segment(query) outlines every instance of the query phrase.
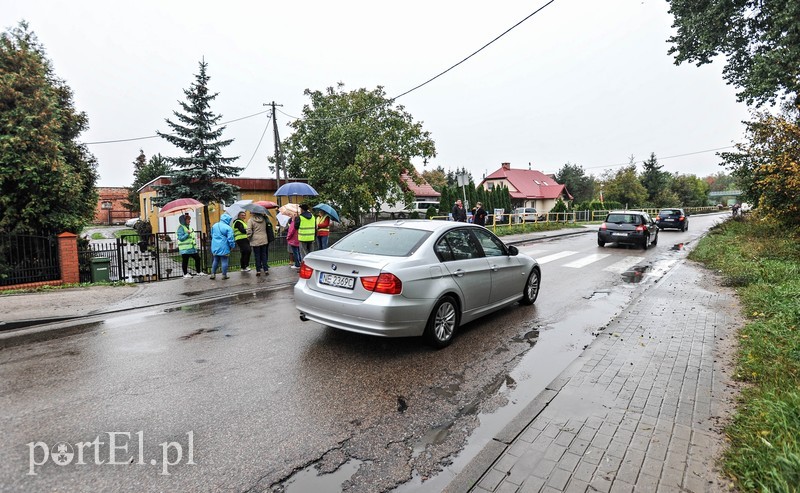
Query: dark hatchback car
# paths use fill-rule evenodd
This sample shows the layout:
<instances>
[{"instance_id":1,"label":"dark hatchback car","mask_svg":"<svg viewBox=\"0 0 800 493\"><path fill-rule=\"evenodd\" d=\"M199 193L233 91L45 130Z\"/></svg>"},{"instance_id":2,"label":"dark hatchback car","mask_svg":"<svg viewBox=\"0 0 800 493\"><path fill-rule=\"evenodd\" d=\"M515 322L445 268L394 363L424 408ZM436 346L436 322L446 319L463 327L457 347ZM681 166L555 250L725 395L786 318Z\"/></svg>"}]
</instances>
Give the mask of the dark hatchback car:
<instances>
[{"instance_id":1,"label":"dark hatchback car","mask_svg":"<svg viewBox=\"0 0 800 493\"><path fill-rule=\"evenodd\" d=\"M650 245L656 246L658 239L658 228L655 221L644 211L610 211L598 231L598 246L604 247L606 243L628 244L639 246L645 249Z\"/></svg>"},{"instance_id":2,"label":"dark hatchback car","mask_svg":"<svg viewBox=\"0 0 800 493\"><path fill-rule=\"evenodd\" d=\"M666 209L662 209L656 218L656 222L659 229L665 229L670 228L679 229L680 231L684 231L688 229L689 223L688 216L683 209L671 208Z\"/></svg>"}]
</instances>

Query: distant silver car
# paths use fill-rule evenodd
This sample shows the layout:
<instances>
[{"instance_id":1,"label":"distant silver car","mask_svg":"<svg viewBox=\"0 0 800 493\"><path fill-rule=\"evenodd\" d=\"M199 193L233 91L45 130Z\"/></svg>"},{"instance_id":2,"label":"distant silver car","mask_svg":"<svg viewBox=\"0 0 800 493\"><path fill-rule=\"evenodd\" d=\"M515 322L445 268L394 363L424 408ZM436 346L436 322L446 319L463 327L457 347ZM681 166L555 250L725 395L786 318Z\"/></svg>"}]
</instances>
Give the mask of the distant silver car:
<instances>
[{"instance_id":1,"label":"distant silver car","mask_svg":"<svg viewBox=\"0 0 800 493\"><path fill-rule=\"evenodd\" d=\"M310 320L338 329L386 337L423 336L434 346L440 348L448 345L460 325L517 302L529 305L535 302L540 289L541 269L535 260L518 252L516 247L506 245L490 231L481 226L458 222L425 220L379 221L362 227L346 236L327 249L310 253L303 260L293 292L301 320Z\"/></svg>"},{"instance_id":2,"label":"distant silver car","mask_svg":"<svg viewBox=\"0 0 800 493\"><path fill-rule=\"evenodd\" d=\"M131 218L125 221L125 226L131 228L135 226L135 224L141 219L138 217L133 217L135 218Z\"/></svg>"}]
</instances>

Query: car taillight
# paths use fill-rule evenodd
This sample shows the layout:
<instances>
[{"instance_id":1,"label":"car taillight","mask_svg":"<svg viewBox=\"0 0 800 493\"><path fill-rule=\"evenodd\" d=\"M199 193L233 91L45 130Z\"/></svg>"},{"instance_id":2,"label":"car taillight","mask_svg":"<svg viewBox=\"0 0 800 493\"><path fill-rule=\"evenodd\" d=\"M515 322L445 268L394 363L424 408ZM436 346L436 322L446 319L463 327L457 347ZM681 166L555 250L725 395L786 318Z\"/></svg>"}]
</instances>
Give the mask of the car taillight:
<instances>
[{"instance_id":1,"label":"car taillight","mask_svg":"<svg viewBox=\"0 0 800 493\"><path fill-rule=\"evenodd\" d=\"M366 276L361 278L362 286L368 291L386 294L399 294L402 290L402 284L401 280L391 273L382 273L378 276Z\"/></svg>"},{"instance_id":2,"label":"car taillight","mask_svg":"<svg viewBox=\"0 0 800 493\"><path fill-rule=\"evenodd\" d=\"M645 226L641 225L638 225L635 230L638 232L642 232L646 230Z\"/></svg>"},{"instance_id":3,"label":"car taillight","mask_svg":"<svg viewBox=\"0 0 800 493\"><path fill-rule=\"evenodd\" d=\"M303 279L310 279L313 273L313 269L308 266L303 262L301 262L301 265L299 271L299 277Z\"/></svg>"},{"instance_id":4,"label":"car taillight","mask_svg":"<svg viewBox=\"0 0 800 493\"><path fill-rule=\"evenodd\" d=\"M606 230L607 228L607 226L605 222L603 222L600 226L600 230Z\"/></svg>"},{"instance_id":5,"label":"car taillight","mask_svg":"<svg viewBox=\"0 0 800 493\"><path fill-rule=\"evenodd\" d=\"M684 215L683 217L682 215L679 219L679 221L684 221L685 219Z\"/></svg>"}]
</instances>

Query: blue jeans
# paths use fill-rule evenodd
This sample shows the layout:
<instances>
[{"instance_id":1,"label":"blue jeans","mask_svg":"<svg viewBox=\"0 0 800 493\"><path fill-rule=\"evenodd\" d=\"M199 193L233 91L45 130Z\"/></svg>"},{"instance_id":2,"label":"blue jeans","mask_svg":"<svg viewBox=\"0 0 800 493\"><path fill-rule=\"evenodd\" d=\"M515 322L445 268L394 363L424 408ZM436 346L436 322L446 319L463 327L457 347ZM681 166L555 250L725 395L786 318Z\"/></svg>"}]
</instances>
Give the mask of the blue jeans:
<instances>
[{"instance_id":1,"label":"blue jeans","mask_svg":"<svg viewBox=\"0 0 800 493\"><path fill-rule=\"evenodd\" d=\"M221 265L221 269L223 276L226 276L228 271L228 264L229 258L227 255L223 256L219 255L214 255L212 263L212 275L215 275L217 270L218 265Z\"/></svg>"},{"instance_id":2,"label":"blue jeans","mask_svg":"<svg viewBox=\"0 0 800 493\"><path fill-rule=\"evenodd\" d=\"M300 248L301 247L292 245L291 247L292 249L294 259L294 263L295 267L299 267L300 266L301 256Z\"/></svg>"},{"instance_id":3,"label":"blue jeans","mask_svg":"<svg viewBox=\"0 0 800 493\"><path fill-rule=\"evenodd\" d=\"M258 272L262 271L266 272L269 268L268 263L268 245L264 244L266 245L254 246L252 247L255 260L256 271Z\"/></svg>"},{"instance_id":4,"label":"blue jeans","mask_svg":"<svg viewBox=\"0 0 800 493\"><path fill-rule=\"evenodd\" d=\"M328 241L329 237L327 236L317 236L317 239L318 249L326 249L328 246Z\"/></svg>"}]
</instances>

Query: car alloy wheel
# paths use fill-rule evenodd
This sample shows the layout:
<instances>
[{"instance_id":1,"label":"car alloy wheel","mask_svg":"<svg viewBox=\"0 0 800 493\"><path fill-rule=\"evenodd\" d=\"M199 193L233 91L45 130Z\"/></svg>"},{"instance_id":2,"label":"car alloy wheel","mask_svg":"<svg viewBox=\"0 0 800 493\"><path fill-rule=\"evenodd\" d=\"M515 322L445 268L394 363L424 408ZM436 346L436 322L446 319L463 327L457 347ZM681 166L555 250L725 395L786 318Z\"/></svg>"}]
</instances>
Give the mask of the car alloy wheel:
<instances>
[{"instance_id":1,"label":"car alloy wheel","mask_svg":"<svg viewBox=\"0 0 800 493\"><path fill-rule=\"evenodd\" d=\"M458 324L458 312L456 303L451 296L445 296L437 302L432 312L427 325L425 333L429 343L438 348L446 347L451 342Z\"/></svg>"},{"instance_id":2,"label":"car alloy wheel","mask_svg":"<svg viewBox=\"0 0 800 493\"><path fill-rule=\"evenodd\" d=\"M521 303L525 305L530 305L534 303L538 296L540 285L540 269L534 268L529 276L523 291L523 296Z\"/></svg>"}]
</instances>

